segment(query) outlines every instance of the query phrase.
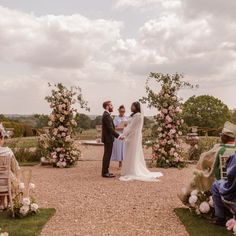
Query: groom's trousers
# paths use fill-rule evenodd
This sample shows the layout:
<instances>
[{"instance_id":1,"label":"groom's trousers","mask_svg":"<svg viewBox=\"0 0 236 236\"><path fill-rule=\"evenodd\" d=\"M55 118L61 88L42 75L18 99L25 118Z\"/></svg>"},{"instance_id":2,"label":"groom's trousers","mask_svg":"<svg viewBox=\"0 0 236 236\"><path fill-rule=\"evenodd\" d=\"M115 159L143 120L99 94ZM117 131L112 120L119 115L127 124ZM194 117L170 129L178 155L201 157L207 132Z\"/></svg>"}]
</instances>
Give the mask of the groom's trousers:
<instances>
[{"instance_id":1,"label":"groom's trousers","mask_svg":"<svg viewBox=\"0 0 236 236\"><path fill-rule=\"evenodd\" d=\"M103 157L102 170L102 176L103 176L109 173L109 169L111 156L112 154L113 142L108 142L110 143L104 143L104 153Z\"/></svg>"}]
</instances>

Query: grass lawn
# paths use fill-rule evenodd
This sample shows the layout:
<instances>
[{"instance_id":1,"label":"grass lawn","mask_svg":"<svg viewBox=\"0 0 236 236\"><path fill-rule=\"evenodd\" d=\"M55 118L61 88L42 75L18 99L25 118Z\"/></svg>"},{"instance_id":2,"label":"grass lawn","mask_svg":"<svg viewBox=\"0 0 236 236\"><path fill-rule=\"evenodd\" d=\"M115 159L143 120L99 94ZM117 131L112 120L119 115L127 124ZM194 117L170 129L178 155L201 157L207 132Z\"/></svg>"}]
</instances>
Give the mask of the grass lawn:
<instances>
[{"instance_id":1,"label":"grass lawn","mask_svg":"<svg viewBox=\"0 0 236 236\"><path fill-rule=\"evenodd\" d=\"M4 146L9 146L11 148L33 148L37 146L38 138L39 137L22 137L18 138L14 138L8 139L6 141L6 145Z\"/></svg>"},{"instance_id":2,"label":"grass lawn","mask_svg":"<svg viewBox=\"0 0 236 236\"><path fill-rule=\"evenodd\" d=\"M55 209L51 208L49 209L40 209L39 213L33 216L29 216L25 218L19 219L15 219L11 218L7 212L0 213L0 228L1 228L3 232L8 232L10 236L35 236L39 235L44 226L47 222L53 215L55 213Z\"/></svg>"},{"instance_id":3,"label":"grass lawn","mask_svg":"<svg viewBox=\"0 0 236 236\"><path fill-rule=\"evenodd\" d=\"M190 236L232 236L233 234L232 232L228 231L227 231L225 227L217 226L210 223L205 219L190 212L189 209L183 208L178 208L174 210L176 214L179 218L185 227Z\"/></svg>"}]
</instances>

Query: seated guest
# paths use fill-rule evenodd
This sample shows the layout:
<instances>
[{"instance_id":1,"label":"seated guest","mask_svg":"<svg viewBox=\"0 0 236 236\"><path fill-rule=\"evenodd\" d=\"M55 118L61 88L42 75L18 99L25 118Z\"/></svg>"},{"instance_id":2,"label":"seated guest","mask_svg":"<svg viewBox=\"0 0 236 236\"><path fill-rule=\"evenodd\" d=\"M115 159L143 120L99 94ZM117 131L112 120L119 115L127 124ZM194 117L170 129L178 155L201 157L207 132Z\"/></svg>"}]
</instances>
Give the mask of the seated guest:
<instances>
[{"instance_id":1,"label":"seated guest","mask_svg":"<svg viewBox=\"0 0 236 236\"><path fill-rule=\"evenodd\" d=\"M213 185L211 189L213 200L214 201L215 217L213 223L220 225L225 225L226 221L226 214L227 210L225 205L223 201L223 199L227 201L234 202L236 202L236 154L234 154L234 155L230 157L226 163L227 180L216 180Z\"/></svg>"},{"instance_id":2,"label":"seated guest","mask_svg":"<svg viewBox=\"0 0 236 236\"><path fill-rule=\"evenodd\" d=\"M235 142L236 132L236 126L233 124L229 122L226 122L222 132L221 134L221 138L222 142L220 146L221 147L216 156L216 158L214 162L214 170L213 168L215 179L219 180L220 178L221 180L221 175L220 160L220 156L221 156L225 155L226 149L227 148L234 150L236 146Z\"/></svg>"},{"instance_id":3,"label":"seated guest","mask_svg":"<svg viewBox=\"0 0 236 236\"><path fill-rule=\"evenodd\" d=\"M221 143L216 145L210 150L204 153L202 153L198 162L196 168L193 172L193 176L192 178L186 187L182 188L181 192L178 195L180 199L184 204L188 204L189 194L190 196L191 191L196 189L202 191L209 191L213 183L216 179L220 179L221 174L220 167L220 156L230 157L232 155L236 152L236 145L235 141L236 133L236 125L232 124L232 123L227 121L225 124L221 134Z\"/></svg>"},{"instance_id":4,"label":"seated guest","mask_svg":"<svg viewBox=\"0 0 236 236\"><path fill-rule=\"evenodd\" d=\"M7 147L3 147L4 143L4 140L8 135L1 123L0 125L0 165L1 163L1 157L8 157L10 160L10 179L11 177L13 195L17 190L20 180L20 168L16 159L11 149ZM4 197L0 197L0 208L3 208L4 204ZM1 181L0 184L1 186Z\"/></svg>"}]
</instances>

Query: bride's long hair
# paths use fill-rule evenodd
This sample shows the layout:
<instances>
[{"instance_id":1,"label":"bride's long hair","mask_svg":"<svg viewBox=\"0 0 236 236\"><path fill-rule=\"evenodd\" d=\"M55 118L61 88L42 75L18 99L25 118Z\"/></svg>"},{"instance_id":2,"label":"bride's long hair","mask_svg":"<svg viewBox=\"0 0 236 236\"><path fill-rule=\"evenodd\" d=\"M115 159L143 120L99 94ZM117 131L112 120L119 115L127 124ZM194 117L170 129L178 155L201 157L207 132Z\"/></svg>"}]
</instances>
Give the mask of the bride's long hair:
<instances>
[{"instance_id":1,"label":"bride's long hair","mask_svg":"<svg viewBox=\"0 0 236 236\"><path fill-rule=\"evenodd\" d=\"M141 113L141 106L140 102L133 102L132 105L133 106L135 107L135 111L131 114L131 117L135 115L137 113Z\"/></svg>"}]
</instances>

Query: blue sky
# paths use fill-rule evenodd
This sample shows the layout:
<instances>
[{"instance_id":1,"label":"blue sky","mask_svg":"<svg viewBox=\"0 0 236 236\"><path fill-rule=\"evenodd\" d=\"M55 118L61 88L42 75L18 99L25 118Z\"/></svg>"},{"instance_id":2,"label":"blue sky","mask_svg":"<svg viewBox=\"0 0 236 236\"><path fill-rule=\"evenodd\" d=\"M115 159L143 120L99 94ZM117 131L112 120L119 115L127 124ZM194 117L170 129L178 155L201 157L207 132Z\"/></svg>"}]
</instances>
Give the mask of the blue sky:
<instances>
[{"instance_id":1,"label":"blue sky","mask_svg":"<svg viewBox=\"0 0 236 236\"><path fill-rule=\"evenodd\" d=\"M178 72L184 73L186 80L201 86L198 90L181 91L181 95L185 100L192 95L209 94L220 98L231 108L236 108L236 100L233 96L236 88L236 19L235 14L236 4L235 0L228 0L226 4L219 0L104 0L95 1L67 0L34 1L30 0L2 0L0 4L0 85L0 113L15 113L28 114L49 112L48 106L43 98L49 93L47 82L62 82L68 85L80 85L86 98L90 105L92 114L98 114L102 112L101 104L104 100L111 99L116 107L123 103L128 107L132 101L137 100L145 94L144 83L147 76L150 71L169 73ZM153 114L153 111L146 110L147 115Z\"/></svg>"}]
</instances>

